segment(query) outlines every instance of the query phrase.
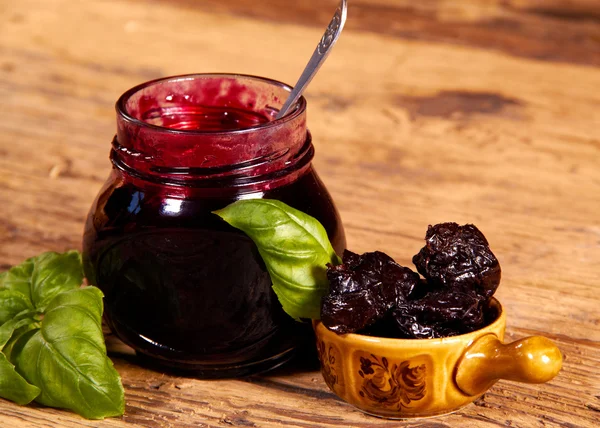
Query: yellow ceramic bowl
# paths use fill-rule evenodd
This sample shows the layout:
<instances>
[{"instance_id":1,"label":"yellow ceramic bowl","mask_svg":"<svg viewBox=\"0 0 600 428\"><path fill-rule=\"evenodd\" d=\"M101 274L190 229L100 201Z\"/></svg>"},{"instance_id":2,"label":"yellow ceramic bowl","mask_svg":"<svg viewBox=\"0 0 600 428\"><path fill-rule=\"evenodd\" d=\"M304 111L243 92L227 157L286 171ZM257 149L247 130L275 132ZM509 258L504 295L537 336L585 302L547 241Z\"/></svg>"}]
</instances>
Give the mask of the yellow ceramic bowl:
<instances>
[{"instance_id":1,"label":"yellow ceramic bowl","mask_svg":"<svg viewBox=\"0 0 600 428\"><path fill-rule=\"evenodd\" d=\"M486 327L470 333L441 339L392 339L353 334L339 335L329 330L319 321L313 322L321 365L322 374L329 388L342 399L367 413L382 417L400 419L418 417L428 417L453 412L477 399L500 378L531 383L540 383L548 381L557 375L562 365L562 355L556 346L546 338L534 336L503 345L506 317L501 305L496 299L492 299L492 305L498 312L498 318Z\"/></svg>"}]
</instances>

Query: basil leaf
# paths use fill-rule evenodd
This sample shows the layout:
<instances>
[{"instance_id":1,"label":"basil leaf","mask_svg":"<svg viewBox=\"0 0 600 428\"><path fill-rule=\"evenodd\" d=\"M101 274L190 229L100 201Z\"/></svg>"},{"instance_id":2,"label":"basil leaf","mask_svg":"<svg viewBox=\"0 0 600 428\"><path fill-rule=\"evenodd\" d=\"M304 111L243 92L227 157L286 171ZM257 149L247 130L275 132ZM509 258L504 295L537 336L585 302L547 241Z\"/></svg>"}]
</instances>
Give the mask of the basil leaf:
<instances>
[{"instance_id":1,"label":"basil leaf","mask_svg":"<svg viewBox=\"0 0 600 428\"><path fill-rule=\"evenodd\" d=\"M301 318L320 319L321 298L328 293L329 287L325 269L328 263L339 264L340 260L333 249L323 226L314 218L279 201L265 199L240 200L215 213L231 225L243 231L254 241L271 277L273 288L285 312L297 320Z\"/></svg>"},{"instance_id":2,"label":"basil leaf","mask_svg":"<svg viewBox=\"0 0 600 428\"><path fill-rule=\"evenodd\" d=\"M24 311L34 309L30 299L24 294L18 291L11 289L0 289L0 325L2 325L13 318L16 315Z\"/></svg>"},{"instance_id":3,"label":"basil leaf","mask_svg":"<svg viewBox=\"0 0 600 428\"><path fill-rule=\"evenodd\" d=\"M23 375L27 381L41 388L42 391L35 401L48 406L70 409L89 419L101 419L105 417L118 416L124 414L124 391L118 374L107 356L101 326L101 317L103 309L101 291L95 287L87 287L61 293L49 304L39 330L29 336L25 335L13 349L11 358L19 373Z\"/></svg>"},{"instance_id":4,"label":"basil leaf","mask_svg":"<svg viewBox=\"0 0 600 428\"><path fill-rule=\"evenodd\" d=\"M11 304L21 304L22 309L25 302L29 302L28 307L42 309L57 295L62 292L80 287L83 280L83 272L80 253L76 251L71 251L61 254L53 252L43 253L36 257L31 258L0 275L0 323L4 322L12 311L9 309ZM10 302L2 302L2 297L8 291L12 292L5 298L13 300ZM17 302L16 292L24 296L21 302Z\"/></svg>"},{"instance_id":5,"label":"basil leaf","mask_svg":"<svg viewBox=\"0 0 600 428\"><path fill-rule=\"evenodd\" d=\"M88 418L99 419L109 416L123 415L124 410L124 395L119 376L107 356L101 327L102 305L102 293L95 287L79 288L84 278L80 254L74 250L63 254L48 252L32 258L0 275L0 396L24 405L34 399L42 404L70 409ZM41 313L45 317L40 321Z\"/></svg>"},{"instance_id":6,"label":"basil leaf","mask_svg":"<svg viewBox=\"0 0 600 428\"><path fill-rule=\"evenodd\" d=\"M24 378L15 371L15 367L10 363L4 354L0 351L0 397L10 400L18 404L27 404L37 397L40 393L40 389L37 387L28 383Z\"/></svg>"},{"instance_id":7,"label":"basil leaf","mask_svg":"<svg viewBox=\"0 0 600 428\"><path fill-rule=\"evenodd\" d=\"M50 252L44 253L34 258L34 265L31 277L31 299L36 308L42 309L55 297L61 292L79 288L83 281L83 271L80 253L76 251L71 251L61 254Z\"/></svg>"},{"instance_id":8,"label":"basil leaf","mask_svg":"<svg viewBox=\"0 0 600 428\"><path fill-rule=\"evenodd\" d=\"M22 294L31 303L31 278L34 266L33 257L18 265L13 267L8 272L3 272L0 276L0 291L10 290Z\"/></svg>"},{"instance_id":9,"label":"basil leaf","mask_svg":"<svg viewBox=\"0 0 600 428\"><path fill-rule=\"evenodd\" d=\"M30 384L20 375L15 371L15 367L10 363L7 356L2 352L0 354L0 397L16 402L18 404L26 404L30 402L41 393L39 388ZM25 310L0 326L0 351L2 351L5 346L12 336L15 331L31 325L35 325L36 321L33 317L36 311L31 311Z\"/></svg>"},{"instance_id":10,"label":"basil leaf","mask_svg":"<svg viewBox=\"0 0 600 428\"><path fill-rule=\"evenodd\" d=\"M16 402L18 404L26 404L30 402L41 393L39 388L30 384L20 375L15 371L15 367L10 363L7 356L2 351L0 354L0 397ZM36 321L33 317L36 312L28 311L23 311L12 319L4 323L0 328L0 352L1 351L13 335L15 331L31 325L35 325Z\"/></svg>"},{"instance_id":11,"label":"basil leaf","mask_svg":"<svg viewBox=\"0 0 600 428\"><path fill-rule=\"evenodd\" d=\"M95 419L123 414L124 410L123 390L118 374L107 357L101 329L102 293L94 286L62 293L51 302L41 323L41 329L30 336L18 350L14 348L12 358L21 374L30 382L41 387L43 393L35 400L44 405L72 409L86 418Z\"/></svg>"},{"instance_id":12,"label":"basil leaf","mask_svg":"<svg viewBox=\"0 0 600 428\"><path fill-rule=\"evenodd\" d=\"M12 350L26 334L30 332L35 330L39 330L40 326L39 321L34 323L28 323L20 327L15 329L7 343L4 346L1 352L4 354L9 361L12 361Z\"/></svg>"},{"instance_id":13,"label":"basil leaf","mask_svg":"<svg viewBox=\"0 0 600 428\"><path fill-rule=\"evenodd\" d=\"M34 324L38 321L34 317L37 313L34 311L26 311L28 310L22 312L10 320L3 324L0 328L0 351L2 351L4 347L11 338L14 332L19 329L30 324Z\"/></svg>"}]
</instances>

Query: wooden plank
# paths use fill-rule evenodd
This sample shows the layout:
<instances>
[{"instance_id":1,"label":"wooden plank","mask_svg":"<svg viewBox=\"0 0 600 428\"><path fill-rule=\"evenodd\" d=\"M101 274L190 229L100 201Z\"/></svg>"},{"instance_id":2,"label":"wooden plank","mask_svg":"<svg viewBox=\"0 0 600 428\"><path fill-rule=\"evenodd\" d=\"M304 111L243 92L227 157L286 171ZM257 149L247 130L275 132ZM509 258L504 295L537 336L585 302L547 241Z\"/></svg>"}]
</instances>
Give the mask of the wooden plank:
<instances>
[{"instance_id":1,"label":"wooden plank","mask_svg":"<svg viewBox=\"0 0 600 428\"><path fill-rule=\"evenodd\" d=\"M400 0L370 0L350 2L347 29L386 35L407 40L419 40L446 43L497 51L512 55L546 61L568 62L593 65L600 64L600 30L597 24L600 14L597 2L590 0L569 1L565 0L548 1L544 0L475 0L458 2L445 0L422 1ZM316 8L312 2L289 2L282 0L265 0L258 2L251 0L240 0L233 2L210 0L199 2L192 0L176 0L176 4L195 10L224 13L279 22L322 27L327 23L337 0L324 0Z\"/></svg>"}]
</instances>

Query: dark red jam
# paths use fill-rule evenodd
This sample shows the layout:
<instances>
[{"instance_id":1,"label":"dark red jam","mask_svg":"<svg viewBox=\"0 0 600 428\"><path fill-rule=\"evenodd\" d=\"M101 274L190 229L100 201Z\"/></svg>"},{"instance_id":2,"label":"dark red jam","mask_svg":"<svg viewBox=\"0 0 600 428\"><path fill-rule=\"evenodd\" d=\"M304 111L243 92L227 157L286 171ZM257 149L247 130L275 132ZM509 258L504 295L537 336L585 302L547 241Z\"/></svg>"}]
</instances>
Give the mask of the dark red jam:
<instances>
[{"instance_id":1,"label":"dark red jam","mask_svg":"<svg viewBox=\"0 0 600 428\"><path fill-rule=\"evenodd\" d=\"M162 108L158 108L150 110L143 115L142 120L147 123L151 124L154 120L159 119L164 126L171 129L182 130L225 131L233 131L257 126L269 122L269 118L257 113L223 107L187 107Z\"/></svg>"},{"instance_id":2,"label":"dark red jam","mask_svg":"<svg viewBox=\"0 0 600 428\"><path fill-rule=\"evenodd\" d=\"M280 120L273 119L290 89L284 85L267 79L233 75L193 75L150 82L126 92L117 103L118 130L111 153L113 172L91 208L84 235L84 260L88 279L105 293L105 318L112 331L139 353L162 365L192 370L202 377L226 377L243 375L272 368L286 361L306 335L308 326L294 321L284 313L272 289L269 276L254 244L246 235L228 225L212 212L242 198L278 199L317 218L325 227L336 251L341 253L345 246L343 229L332 199L311 165L314 152L305 121L305 101L301 100L296 110Z\"/></svg>"}]
</instances>

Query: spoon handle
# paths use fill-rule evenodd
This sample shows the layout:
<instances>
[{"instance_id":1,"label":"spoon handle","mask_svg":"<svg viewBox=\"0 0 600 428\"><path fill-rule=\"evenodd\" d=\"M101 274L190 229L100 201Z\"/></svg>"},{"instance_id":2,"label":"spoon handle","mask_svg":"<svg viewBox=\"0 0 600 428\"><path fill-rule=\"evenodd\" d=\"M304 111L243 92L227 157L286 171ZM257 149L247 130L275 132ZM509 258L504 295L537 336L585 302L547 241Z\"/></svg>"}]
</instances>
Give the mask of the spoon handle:
<instances>
[{"instance_id":1,"label":"spoon handle","mask_svg":"<svg viewBox=\"0 0 600 428\"><path fill-rule=\"evenodd\" d=\"M347 0L341 0L340 4L308 63L291 93L277 115L277 119L282 117L295 105L305 89L311 81L329 54L333 46L339 37L346 21L347 13Z\"/></svg>"}]
</instances>

